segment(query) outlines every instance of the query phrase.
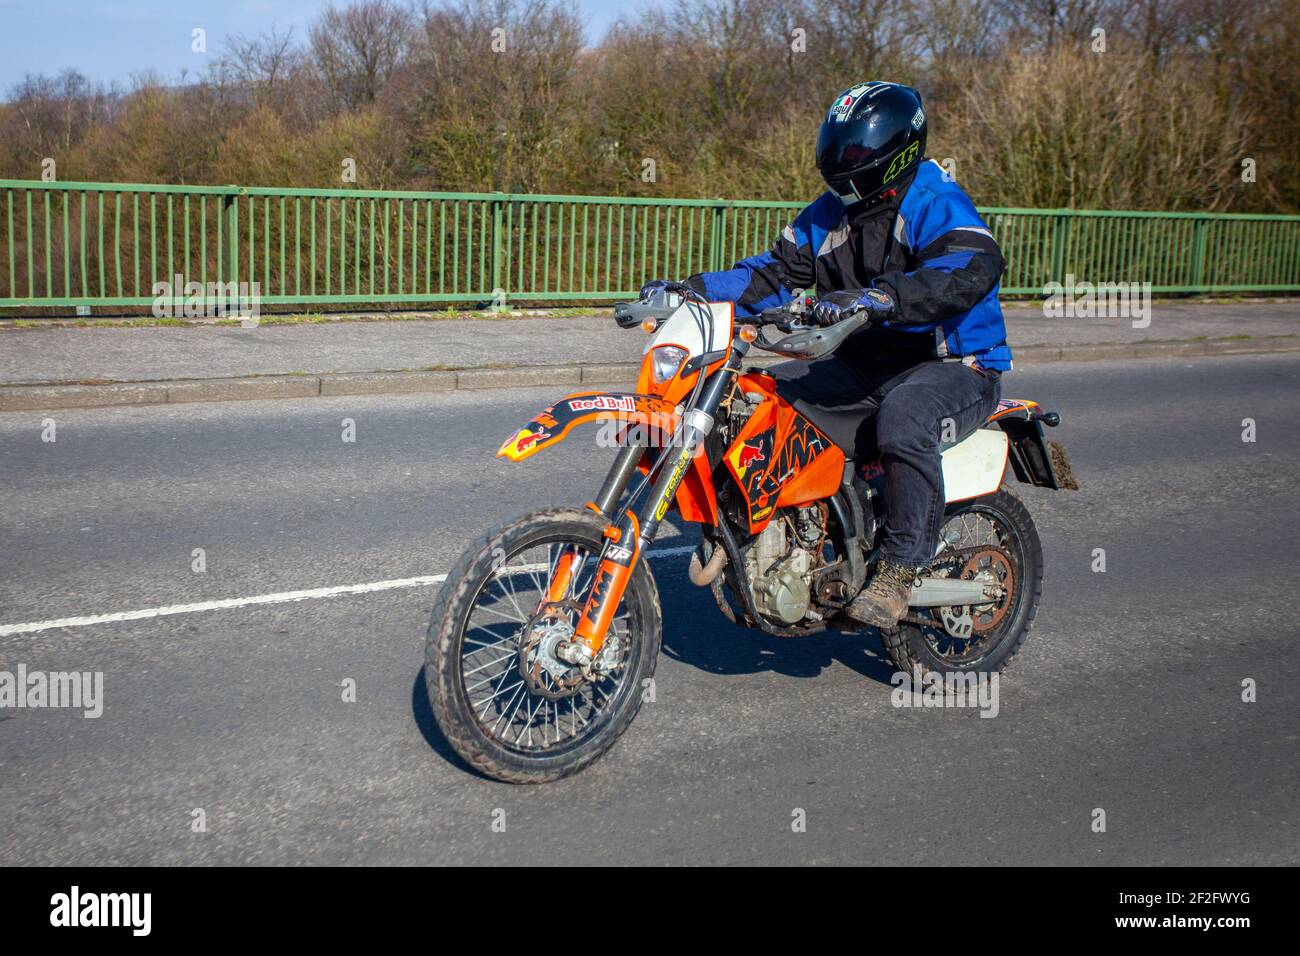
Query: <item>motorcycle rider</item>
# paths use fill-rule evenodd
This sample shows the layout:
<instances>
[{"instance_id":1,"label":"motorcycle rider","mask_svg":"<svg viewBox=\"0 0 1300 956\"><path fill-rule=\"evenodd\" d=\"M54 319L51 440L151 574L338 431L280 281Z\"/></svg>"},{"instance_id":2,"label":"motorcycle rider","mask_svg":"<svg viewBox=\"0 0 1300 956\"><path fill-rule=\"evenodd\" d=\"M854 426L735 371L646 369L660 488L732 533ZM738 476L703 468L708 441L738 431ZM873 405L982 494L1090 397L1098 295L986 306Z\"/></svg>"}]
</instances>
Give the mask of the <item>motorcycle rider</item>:
<instances>
[{"instance_id":1,"label":"motorcycle rider","mask_svg":"<svg viewBox=\"0 0 1300 956\"><path fill-rule=\"evenodd\" d=\"M945 506L940 449L967 436L985 422L1000 398L1000 374L1013 366L997 295L1005 260L970 199L938 163L924 158L928 121L918 91L895 83L869 82L853 86L836 97L820 128L815 162L829 188L789 223L768 251L739 261L729 270L696 274L685 281L710 301L732 301L740 315L755 315L815 287L820 297L811 317L814 324L831 325L864 309L874 318L832 355L813 362L790 362L771 368L779 392L858 463L881 457L888 511L879 539L879 558L870 581L845 609L846 616L865 625L893 627L905 612L913 577L937 553ZM658 279L642 288L643 297L665 287Z\"/></svg>"}]
</instances>

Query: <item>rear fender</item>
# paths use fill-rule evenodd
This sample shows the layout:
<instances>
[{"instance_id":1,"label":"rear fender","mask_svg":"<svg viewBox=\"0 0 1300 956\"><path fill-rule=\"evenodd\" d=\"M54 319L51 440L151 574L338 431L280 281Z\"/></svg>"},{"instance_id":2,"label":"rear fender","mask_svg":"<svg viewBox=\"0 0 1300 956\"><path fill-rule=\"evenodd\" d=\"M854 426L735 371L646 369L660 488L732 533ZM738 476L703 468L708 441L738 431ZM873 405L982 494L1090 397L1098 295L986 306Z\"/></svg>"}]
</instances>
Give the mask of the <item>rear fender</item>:
<instances>
[{"instance_id":1,"label":"rear fender","mask_svg":"<svg viewBox=\"0 0 1300 956\"><path fill-rule=\"evenodd\" d=\"M1079 486L1064 449L1060 444L1046 439L1041 421L1004 418L997 421L1010 441L1010 459L1013 471L1018 480L1024 483L1056 490L1064 489L1077 490Z\"/></svg>"},{"instance_id":2,"label":"rear fender","mask_svg":"<svg viewBox=\"0 0 1300 956\"><path fill-rule=\"evenodd\" d=\"M606 420L614 420L629 428L644 428L652 435L671 436L676 427L678 419L675 405L656 396L637 393L592 391L571 394L540 413L512 435L501 446L496 456L518 462L565 439L575 426L588 422Z\"/></svg>"}]
</instances>

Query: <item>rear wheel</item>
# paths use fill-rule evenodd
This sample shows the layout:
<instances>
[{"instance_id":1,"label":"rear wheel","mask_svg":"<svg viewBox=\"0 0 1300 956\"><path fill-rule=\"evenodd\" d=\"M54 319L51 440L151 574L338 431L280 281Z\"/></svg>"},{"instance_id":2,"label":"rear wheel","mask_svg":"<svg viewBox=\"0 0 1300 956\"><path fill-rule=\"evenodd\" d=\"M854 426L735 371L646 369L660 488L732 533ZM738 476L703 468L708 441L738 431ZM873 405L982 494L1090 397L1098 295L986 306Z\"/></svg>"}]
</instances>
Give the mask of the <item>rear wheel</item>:
<instances>
[{"instance_id":1,"label":"rear wheel","mask_svg":"<svg viewBox=\"0 0 1300 956\"><path fill-rule=\"evenodd\" d=\"M893 665L906 672L936 673L1001 672L1021 647L1030 630L1039 605L1043 574L1041 545L1033 520L1022 501L1004 488L989 496L951 505L946 512L943 534L947 547L924 574L984 581L1001 586L1002 596L989 604L948 608L912 608L899 627L882 632L882 639Z\"/></svg>"},{"instance_id":2,"label":"rear wheel","mask_svg":"<svg viewBox=\"0 0 1300 956\"><path fill-rule=\"evenodd\" d=\"M661 638L661 607L654 582L645 561L637 562L597 662L597 673L589 679L554 656L555 646L571 638L603 548L602 523L592 512L565 510L542 511L522 518L472 544L450 572L433 608L426 648L425 684L436 722L457 753L482 773L508 782L530 783L550 781L579 771L601 756L629 725L641 704L642 682L654 674ZM562 556L577 558L577 570L562 600L549 601L549 582Z\"/></svg>"}]
</instances>

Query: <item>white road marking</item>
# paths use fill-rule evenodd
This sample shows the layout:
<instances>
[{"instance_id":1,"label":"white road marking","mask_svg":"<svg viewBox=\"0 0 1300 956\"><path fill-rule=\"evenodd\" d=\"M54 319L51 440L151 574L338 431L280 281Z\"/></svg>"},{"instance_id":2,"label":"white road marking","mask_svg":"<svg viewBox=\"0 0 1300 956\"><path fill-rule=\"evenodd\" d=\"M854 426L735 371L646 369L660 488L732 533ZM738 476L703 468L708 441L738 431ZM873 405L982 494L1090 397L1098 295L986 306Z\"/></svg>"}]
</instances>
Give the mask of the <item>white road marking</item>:
<instances>
[{"instance_id":1,"label":"white road marking","mask_svg":"<svg viewBox=\"0 0 1300 956\"><path fill-rule=\"evenodd\" d=\"M90 626L97 624L131 621L216 610L285 603L346 595L371 593L395 589L426 586L445 582L446 574L439 574L348 585L282 592L236 598L164 606L121 612L81 616L7 625L0 625L0 637L29 634L52 629ZM676 556L692 552L696 548L692 545L648 551L647 557L655 558ZM525 570L517 567L509 570Z\"/></svg>"}]
</instances>

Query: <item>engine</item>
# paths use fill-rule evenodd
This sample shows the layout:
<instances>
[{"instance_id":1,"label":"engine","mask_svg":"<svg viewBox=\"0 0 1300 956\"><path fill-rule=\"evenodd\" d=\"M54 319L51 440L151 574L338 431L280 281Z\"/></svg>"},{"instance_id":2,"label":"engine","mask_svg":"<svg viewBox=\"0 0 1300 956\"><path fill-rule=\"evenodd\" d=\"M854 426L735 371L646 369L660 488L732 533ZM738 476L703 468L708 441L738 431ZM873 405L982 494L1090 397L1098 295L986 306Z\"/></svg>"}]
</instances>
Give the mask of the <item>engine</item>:
<instances>
[{"instance_id":1,"label":"engine","mask_svg":"<svg viewBox=\"0 0 1300 956\"><path fill-rule=\"evenodd\" d=\"M797 509L782 509L746 549L744 558L754 606L763 616L786 625L796 624L812 614L810 584L811 572L823 563L821 544L825 536L824 516L816 505Z\"/></svg>"}]
</instances>

